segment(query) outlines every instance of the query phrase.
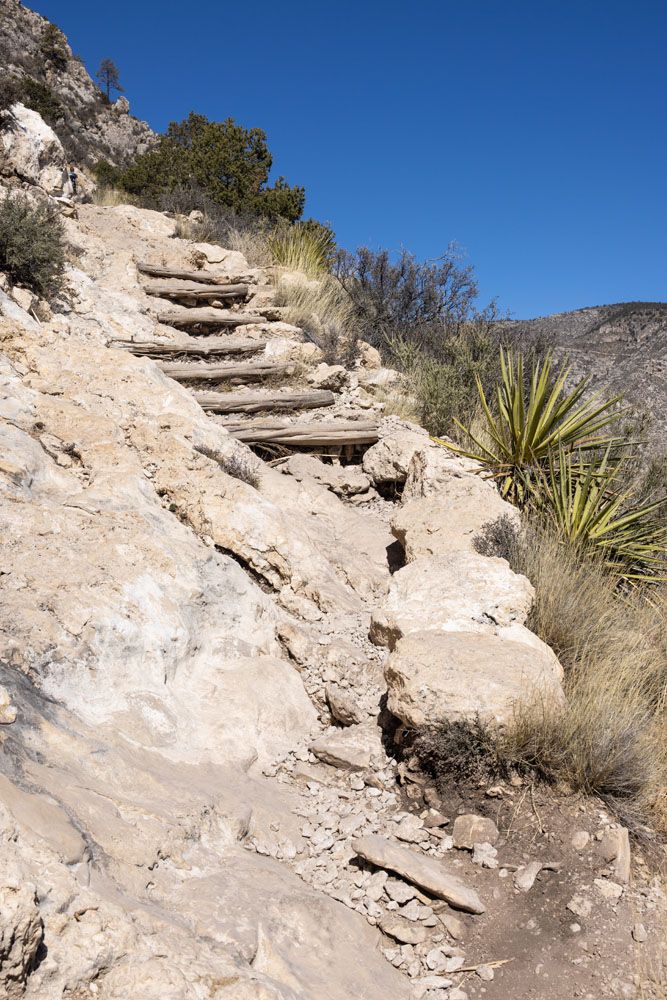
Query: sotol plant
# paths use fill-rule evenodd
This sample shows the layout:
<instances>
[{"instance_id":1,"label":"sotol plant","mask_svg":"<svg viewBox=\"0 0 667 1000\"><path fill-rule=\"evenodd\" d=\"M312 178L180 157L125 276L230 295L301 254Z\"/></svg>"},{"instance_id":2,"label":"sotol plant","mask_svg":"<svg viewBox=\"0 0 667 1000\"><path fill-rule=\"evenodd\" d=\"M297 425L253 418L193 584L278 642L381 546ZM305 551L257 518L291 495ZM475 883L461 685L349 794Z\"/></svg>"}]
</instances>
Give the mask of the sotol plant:
<instances>
[{"instance_id":1,"label":"sotol plant","mask_svg":"<svg viewBox=\"0 0 667 1000\"><path fill-rule=\"evenodd\" d=\"M590 382L584 379L574 390L566 391L567 370L554 374L552 356L534 361L530 380L526 379L523 355L501 350L501 377L496 389L496 398L489 401L479 376L476 381L484 424L482 434L454 420L470 446L459 447L440 441L445 446L479 462L498 483L502 496L521 506L530 500L540 473L548 464L551 453L560 446L568 453L575 450L582 454L592 454L601 448L621 443L620 437L605 432L618 420L619 412L617 407L620 397L605 400L599 392L586 398Z\"/></svg>"}]
</instances>

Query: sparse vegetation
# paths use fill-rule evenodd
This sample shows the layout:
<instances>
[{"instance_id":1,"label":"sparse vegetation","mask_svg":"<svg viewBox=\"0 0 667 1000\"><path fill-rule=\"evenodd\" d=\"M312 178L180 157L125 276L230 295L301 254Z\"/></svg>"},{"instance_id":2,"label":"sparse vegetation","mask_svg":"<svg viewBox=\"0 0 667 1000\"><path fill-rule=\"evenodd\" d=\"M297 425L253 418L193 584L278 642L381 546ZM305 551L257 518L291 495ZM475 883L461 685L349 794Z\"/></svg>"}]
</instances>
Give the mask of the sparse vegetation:
<instances>
[{"instance_id":1,"label":"sparse vegetation","mask_svg":"<svg viewBox=\"0 0 667 1000\"><path fill-rule=\"evenodd\" d=\"M518 709L512 725L499 736L494 752L509 767L533 771L550 781L564 781L574 788L613 799L616 807L630 819L633 813L667 819L665 800L667 785L667 747L665 740L667 700L667 596L664 590L647 595L643 590L622 591L601 558L593 558L581 549L564 545L550 523L529 518L521 534L507 518L487 526L476 544L479 552L507 557L515 570L528 576L535 588L536 599L527 625L555 650L565 670L565 706L536 704Z\"/></svg>"},{"instance_id":2,"label":"sparse vegetation","mask_svg":"<svg viewBox=\"0 0 667 1000\"><path fill-rule=\"evenodd\" d=\"M0 202L0 271L6 273L12 283L26 286L42 297L53 297L62 286L65 259L63 229L60 217L55 209L48 204L41 202L33 206L23 194L6 195Z\"/></svg>"},{"instance_id":3,"label":"sparse vegetation","mask_svg":"<svg viewBox=\"0 0 667 1000\"><path fill-rule=\"evenodd\" d=\"M284 307L285 320L300 327L323 352L325 360L329 363L349 363L355 355L358 339L352 304L344 290L332 276L325 274L318 278L298 272L291 272L278 279L276 303Z\"/></svg>"},{"instance_id":4,"label":"sparse vegetation","mask_svg":"<svg viewBox=\"0 0 667 1000\"><path fill-rule=\"evenodd\" d=\"M43 59L57 69L61 71L66 69L69 58L69 53L66 41L64 35L56 25L49 23L44 27L40 41L40 52Z\"/></svg>"},{"instance_id":5,"label":"sparse vegetation","mask_svg":"<svg viewBox=\"0 0 667 1000\"><path fill-rule=\"evenodd\" d=\"M298 271L309 277L318 277L329 271L333 262L336 248L335 235L330 227L313 220L307 220L288 225L278 225L270 238L269 244L273 259L276 264L289 270Z\"/></svg>"},{"instance_id":6,"label":"sparse vegetation","mask_svg":"<svg viewBox=\"0 0 667 1000\"><path fill-rule=\"evenodd\" d=\"M261 481L261 462L251 453L238 451L228 454L203 446L198 446L196 450L217 463L226 474L240 480L257 489Z\"/></svg>"}]
</instances>

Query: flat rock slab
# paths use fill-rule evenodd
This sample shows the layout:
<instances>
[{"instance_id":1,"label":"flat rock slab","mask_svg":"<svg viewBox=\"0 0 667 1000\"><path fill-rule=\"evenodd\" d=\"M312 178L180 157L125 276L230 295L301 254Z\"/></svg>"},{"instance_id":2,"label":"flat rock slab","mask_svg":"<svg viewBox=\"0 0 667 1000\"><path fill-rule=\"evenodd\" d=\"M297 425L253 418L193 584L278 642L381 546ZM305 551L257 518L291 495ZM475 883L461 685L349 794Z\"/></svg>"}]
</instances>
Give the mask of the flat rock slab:
<instances>
[{"instance_id":1,"label":"flat rock slab","mask_svg":"<svg viewBox=\"0 0 667 1000\"><path fill-rule=\"evenodd\" d=\"M426 928L418 925L407 920L399 915L388 913L380 920L379 927L386 934L403 944L410 944L415 945L420 944L426 941L428 936L428 932Z\"/></svg>"},{"instance_id":2,"label":"flat rock slab","mask_svg":"<svg viewBox=\"0 0 667 1000\"><path fill-rule=\"evenodd\" d=\"M379 867L394 872L430 894L447 902L453 907L470 913L479 914L485 912L485 907L476 892L445 870L441 862L424 856L418 852L393 844L377 834L353 840L352 846L356 853L365 860Z\"/></svg>"},{"instance_id":3,"label":"flat rock slab","mask_svg":"<svg viewBox=\"0 0 667 1000\"><path fill-rule=\"evenodd\" d=\"M381 741L381 731L375 723L353 725L348 728L339 730L333 729L324 734L312 743L310 749L320 760L335 767L352 771L367 770L374 760L384 761L385 756Z\"/></svg>"}]
</instances>

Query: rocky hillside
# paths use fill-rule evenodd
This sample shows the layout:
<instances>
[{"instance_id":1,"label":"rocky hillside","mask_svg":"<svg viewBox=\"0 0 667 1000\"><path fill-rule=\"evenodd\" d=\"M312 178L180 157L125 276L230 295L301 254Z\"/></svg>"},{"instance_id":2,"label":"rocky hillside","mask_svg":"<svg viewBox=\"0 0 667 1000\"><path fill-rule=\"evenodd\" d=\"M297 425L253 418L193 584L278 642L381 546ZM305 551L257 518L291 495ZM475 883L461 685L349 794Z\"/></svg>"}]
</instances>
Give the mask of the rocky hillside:
<instances>
[{"instance_id":1,"label":"rocky hillside","mask_svg":"<svg viewBox=\"0 0 667 1000\"><path fill-rule=\"evenodd\" d=\"M600 803L534 786L523 779L458 788L445 798L403 750L406 731L430 722L477 718L501 724L524 698L560 703L562 669L553 652L526 627L534 587L503 559L481 556L472 543L483 526L501 515L518 516L471 464L447 454L420 427L385 415L374 391L396 378L367 344L353 366L330 365L299 328L284 322L269 274L224 248L181 238L177 219L133 207L63 204L70 255L66 292L52 306L0 277L0 510L4 540L0 601L0 995L9 999L146 1000L443 1000L633 996L639 964L654 961L661 925L662 889L640 856L632 863L628 833ZM28 190L34 199L47 199L52 180L38 158L47 127L26 117L21 142L6 151L36 165ZM49 163L65 154L51 135Z\"/></svg>"},{"instance_id":2,"label":"rocky hillside","mask_svg":"<svg viewBox=\"0 0 667 1000\"><path fill-rule=\"evenodd\" d=\"M18 0L0 0L0 92L9 80L19 87L21 101L42 114L53 128L63 144L67 155L79 163L93 163L102 158L119 165L149 147L154 135L147 124L129 114L129 104L124 95L110 105L79 58L73 54L65 36L45 18L25 6Z\"/></svg>"},{"instance_id":3,"label":"rocky hillside","mask_svg":"<svg viewBox=\"0 0 667 1000\"><path fill-rule=\"evenodd\" d=\"M596 385L610 387L614 393L624 393L640 412L647 415L646 431L657 448L663 447L667 425L667 303L633 302L587 308L525 321L512 321L506 325L510 331L539 340L555 347L561 355L569 357L575 377L592 376Z\"/></svg>"}]
</instances>

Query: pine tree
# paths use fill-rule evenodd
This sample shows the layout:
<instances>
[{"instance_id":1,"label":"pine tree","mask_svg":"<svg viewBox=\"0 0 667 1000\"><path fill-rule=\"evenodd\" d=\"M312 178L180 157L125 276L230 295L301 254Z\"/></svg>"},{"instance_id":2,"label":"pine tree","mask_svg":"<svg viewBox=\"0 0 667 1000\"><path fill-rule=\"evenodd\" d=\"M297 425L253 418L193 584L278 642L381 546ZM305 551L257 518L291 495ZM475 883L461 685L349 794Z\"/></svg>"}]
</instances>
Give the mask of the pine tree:
<instances>
[{"instance_id":1,"label":"pine tree","mask_svg":"<svg viewBox=\"0 0 667 1000\"><path fill-rule=\"evenodd\" d=\"M115 64L111 59L105 58L101 63L97 75L101 88L105 93L108 101L110 101L111 90L123 93L123 88L120 83L119 72Z\"/></svg>"}]
</instances>

